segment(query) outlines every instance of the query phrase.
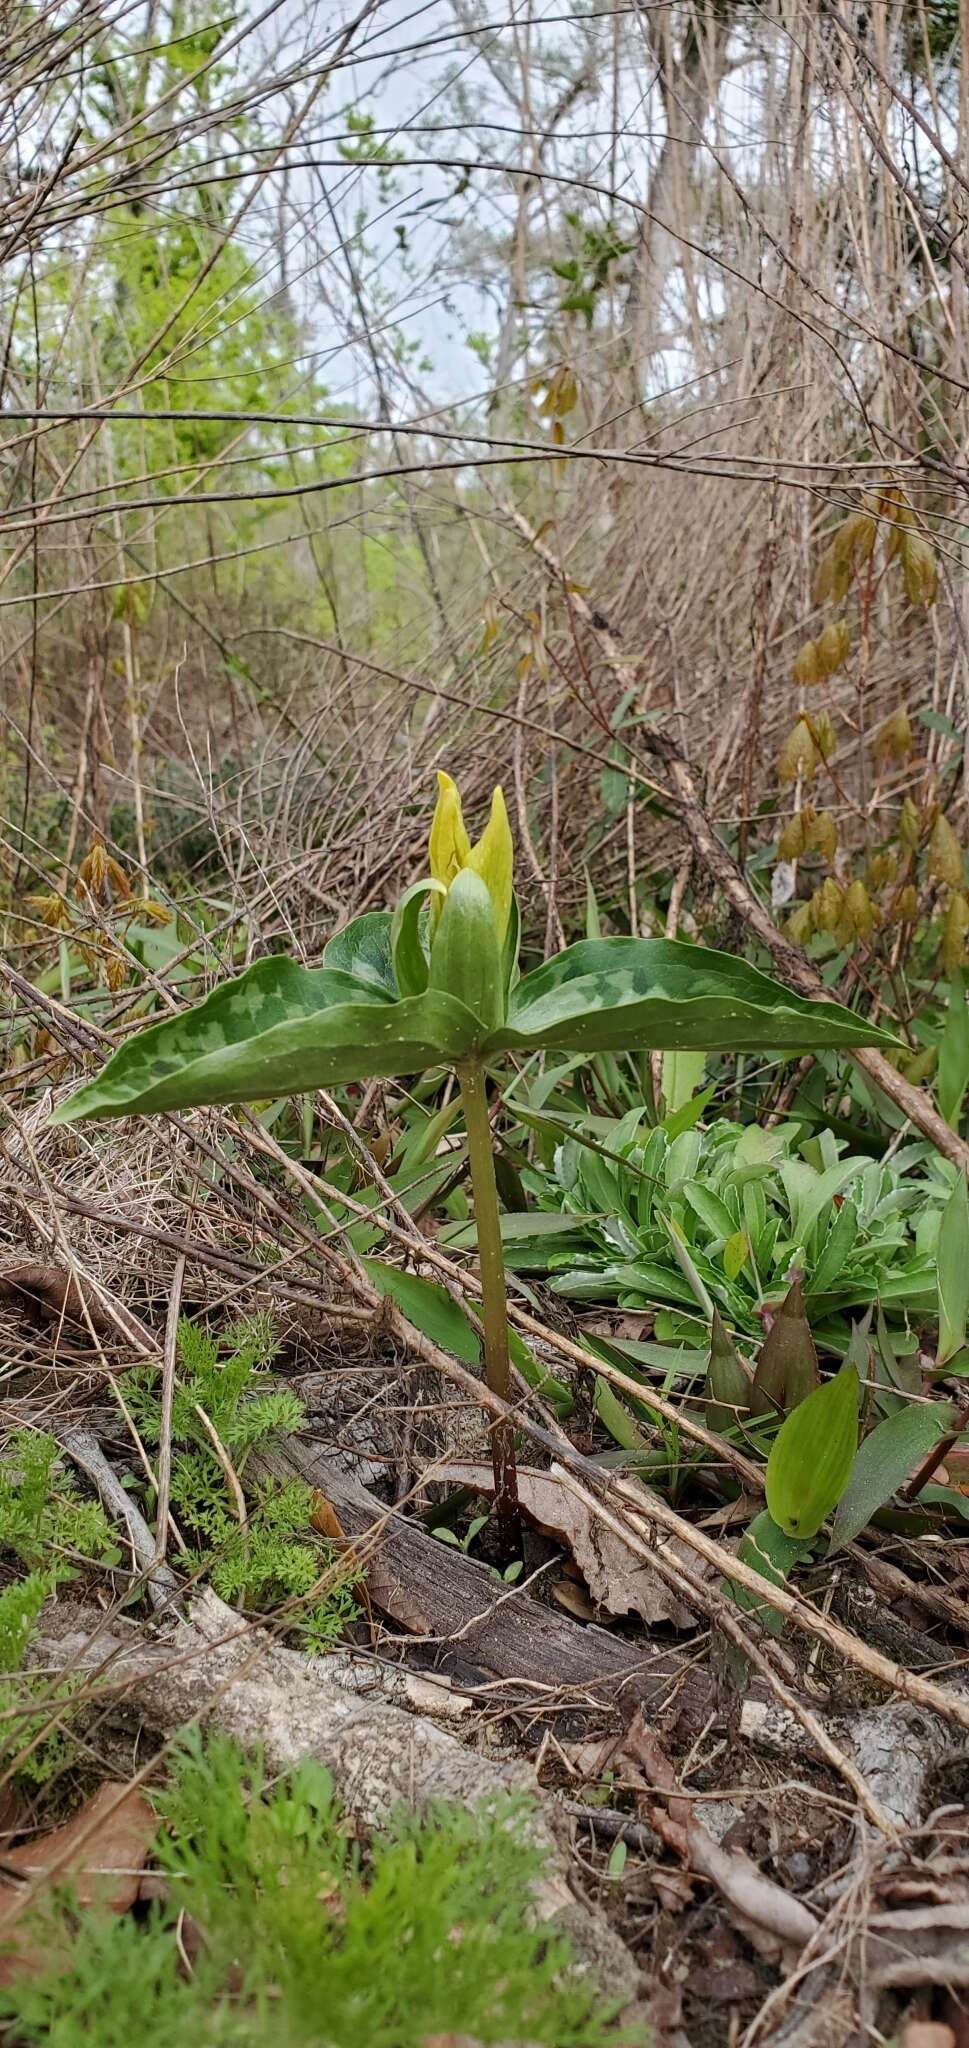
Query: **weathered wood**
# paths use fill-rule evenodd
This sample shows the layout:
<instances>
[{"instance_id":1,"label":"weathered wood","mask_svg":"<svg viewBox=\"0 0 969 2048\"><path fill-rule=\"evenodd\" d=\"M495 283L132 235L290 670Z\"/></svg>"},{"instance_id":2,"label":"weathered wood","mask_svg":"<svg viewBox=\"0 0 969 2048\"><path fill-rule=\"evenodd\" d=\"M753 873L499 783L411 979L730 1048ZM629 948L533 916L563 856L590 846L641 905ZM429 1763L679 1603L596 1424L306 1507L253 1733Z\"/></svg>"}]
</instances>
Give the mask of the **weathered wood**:
<instances>
[{"instance_id":1,"label":"weathered wood","mask_svg":"<svg viewBox=\"0 0 969 2048\"><path fill-rule=\"evenodd\" d=\"M676 1647L645 1647L551 1610L527 1591L500 1585L481 1564L432 1538L416 1521L385 1507L352 1477L339 1470L319 1447L292 1438L254 1456L248 1469L281 1478L302 1477L327 1497L349 1538L364 1537L382 1523L366 1578L372 1604L409 1634L433 1639L422 1647L433 1667L469 1682L483 1677L508 1679L528 1701L618 1711L626 1720L639 1705L687 1733L703 1725L711 1709L712 1685L707 1671L696 1667L687 1653Z\"/></svg>"}]
</instances>

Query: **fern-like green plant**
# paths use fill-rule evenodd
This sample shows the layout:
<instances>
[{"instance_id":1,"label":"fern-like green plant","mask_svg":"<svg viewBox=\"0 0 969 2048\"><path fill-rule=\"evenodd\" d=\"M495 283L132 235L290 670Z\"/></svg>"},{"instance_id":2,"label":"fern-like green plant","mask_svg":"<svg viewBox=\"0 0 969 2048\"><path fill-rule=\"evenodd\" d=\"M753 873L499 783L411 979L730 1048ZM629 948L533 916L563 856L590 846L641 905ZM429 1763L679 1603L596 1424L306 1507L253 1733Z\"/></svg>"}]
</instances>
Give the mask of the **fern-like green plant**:
<instances>
[{"instance_id":1,"label":"fern-like green plant","mask_svg":"<svg viewBox=\"0 0 969 2048\"><path fill-rule=\"evenodd\" d=\"M270 2040L301 2048L422 2048L428 2037L466 2035L483 2044L525 2040L539 2048L630 2048L644 2036L614 2024L615 2007L588 1976L575 1973L566 1942L528 1921L524 1902L541 1868L542 1852L529 1837L527 1802L505 1796L486 1811L443 1809L422 1822L403 1816L374 1843L367 1862L349 1837L327 1772L307 1758L289 1778L270 1787L258 1763L248 1763L226 1738L213 1736L205 1749L195 1731L176 1762L173 1782L158 1802L166 1824L154 1851L168 1884L146 1922L91 1911L77 1917L62 1900L49 1902L38 1931L52 1960L48 1972L20 1976L0 1989L0 2014L24 2048L90 2048L93 2013L103 2014L112 2040L144 2039L161 2048L198 2040L210 2048L263 2048ZM176 1933L180 1922L200 1931L190 1973L184 1970Z\"/></svg>"},{"instance_id":2,"label":"fern-like green plant","mask_svg":"<svg viewBox=\"0 0 969 2048\"><path fill-rule=\"evenodd\" d=\"M321 1577L340 1562L334 1548L311 1534L312 1489L301 1480L260 1483L249 1500L247 1521L241 1524L207 1422L241 1474L251 1451L275 1433L296 1431L305 1421L304 1407L289 1387L259 1387L259 1375L270 1365L276 1339L266 1318L252 1318L228 1330L222 1344L200 1325L183 1318L177 1332L179 1369L173 1397L172 1432L174 1451L171 1490L172 1507L192 1544L185 1564L206 1574L219 1596L261 1613L287 1602L300 1603L298 1623L306 1648L321 1652L339 1638L356 1613L352 1571L337 1570L323 1597L311 1599ZM147 1369L131 1373L125 1383L130 1403L147 1443L156 1444L161 1426L157 1374Z\"/></svg>"},{"instance_id":3,"label":"fern-like green plant","mask_svg":"<svg viewBox=\"0 0 969 2048\"><path fill-rule=\"evenodd\" d=\"M0 1724L4 1725L6 1753L21 1757L19 1774L39 1786L61 1769L71 1754L70 1737L52 1721L70 1705L71 1687L67 1682L52 1697L41 1700L36 1689L19 1676L39 1611L58 1586L73 1579L84 1562L115 1563L119 1556L111 1526L99 1504L80 1497L70 1474L59 1466L60 1450L52 1434L24 1429L12 1435L0 1466L0 1558L25 1569L0 1590Z\"/></svg>"}]
</instances>

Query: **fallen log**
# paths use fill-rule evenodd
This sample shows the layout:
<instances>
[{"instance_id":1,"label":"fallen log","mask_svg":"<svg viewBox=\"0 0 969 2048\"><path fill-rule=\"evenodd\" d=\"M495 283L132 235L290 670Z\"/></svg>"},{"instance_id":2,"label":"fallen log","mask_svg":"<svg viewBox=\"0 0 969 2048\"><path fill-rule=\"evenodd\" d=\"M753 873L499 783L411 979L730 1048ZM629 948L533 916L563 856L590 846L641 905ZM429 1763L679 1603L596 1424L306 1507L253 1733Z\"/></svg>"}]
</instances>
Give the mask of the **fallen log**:
<instances>
[{"instance_id":1,"label":"fallen log","mask_svg":"<svg viewBox=\"0 0 969 2048\"><path fill-rule=\"evenodd\" d=\"M689 1741L705 1723L713 1705L712 1679L683 1649L646 1647L551 1610L526 1590L501 1585L479 1563L430 1536L418 1522L384 1506L351 1476L341 1470L317 1447L292 1437L252 1456L248 1471L285 1480L298 1475L325 1495L349 1538L366 1538L379 1529L368 1555L367 1582L371 1604L409 1634L432 1639L430 1662L459 1681L499 1677L522 1688L526 1698L536 1703L552 1698L573 1708L619 1711L625 1724L638 1705Z\"/></svg>"}]
</instances>

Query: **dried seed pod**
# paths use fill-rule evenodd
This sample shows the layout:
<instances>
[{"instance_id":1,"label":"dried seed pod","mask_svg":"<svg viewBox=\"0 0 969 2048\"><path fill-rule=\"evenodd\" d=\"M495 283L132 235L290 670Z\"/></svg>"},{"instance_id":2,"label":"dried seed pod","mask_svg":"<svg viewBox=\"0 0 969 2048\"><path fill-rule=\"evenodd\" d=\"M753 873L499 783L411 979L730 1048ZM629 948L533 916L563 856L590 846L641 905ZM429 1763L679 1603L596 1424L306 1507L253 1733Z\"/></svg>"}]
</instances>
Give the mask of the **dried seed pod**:
<instances>
[{"instance_id":1,"label":"dried seed pod","mask_svg":"<svg viewBox=\"0 0 969 2048\"><path fill-rule=\"evenodd\" d=\"M752 1416L779 1412L788 1413L820 1385L816 1349L804 1308L800 1278L794 1280L787 1295L776 1311L775 1319L760 1351L750 1396L750 1412Z\"/></svg>"},{"instance_id":2,"label":"dried seed pod","mask_svg":"<svg viewBox=\"0 0 969 2048\"><path fill-rule=\"evenodd\" d=\"M930 606L935 602L938 590L938 570L934 551L923 535L910 530L903 535L899 553L906 596L910 604Z\"/></svg>"},{"instance_id":3,"label":"dried seed pod","mask_svg":"<svg viewBox=\"0 0 969 2048\"><path fill-rule=\"evenodd\" d=\"M861 938L868 937L879 921L864 881L855 878L849 886L844 896L844 926L855 936Z\"/></svg>"},{"instance_id":4,"label":"dried seed pod","mask_svg":"<svg viewBox=\"0 0 969 2048\"><path fill-rule=\"evenodd\" d=\"M100 840L95 840L78 866L76 893L82 900L88 896L100 901L108 874L108 859L104 845Z\"/></svg>"},{"instance_id":5,"label":"dried seed pod","mask_svg":"<svg viewBox=\"0 0 969 2048\"><path fill-rule=\"evenodd\" d=\"M927 869L929 876L957 890L962 887L965 877L963 851L954 832L940 809L935 818L929 843Z\"/></svg>"},{"instance_id":6,"label":"dried seed pod","mask_svg":"<svg viewBox=\"0 0 969 2048\"><path fill-rule=\"evenodd\" d=\"M898 836L902 845L912 852L917 851L922 837L922 822L919 811L910 796L906 796L901 807L898 824Z\"/></svg>"},{"instance_id":7,"label":"dried seed pod","mask_svg":"<svg viewBox=\"0 0 969 2048\"><path fill-rule=\"evenodd\" d=\"M846 620L832 621L825 627L816 644L818 659L825 675L830 675L842 666L850 651L850 630Z\"/></svg>"},{"instance_id":8,"label":"dried seed pod","mask_svg":"<svg viewBox=\"0 0 969 2048\"><path fill-rule=\"evenodd\" d=\"M816 772L821 757L810 727L805 718L799 718L783 745L778 759L777 770L780 783L792 783L799 775L806 781L810 781Z\"/></svg>"},{"instance_id":9,"label":"dried seed pod","mask_svg":"<svg viewBox=\"0 0 969 2048\"><path fill-rule=\"evenodd\" d=\"M815 818L810 830L809 841L810 849L818 853L822 859L829 863L834 859L839 843L838 829L834 819L828 810L822 810Z\"/></svg>"},{"instance_id":10,"label":"dried seed pod","mask_svg":"<svg viewBox=\"0 0 969 2048\"><path fill-rule=\"evenodd\" d=\"M790 914L785 924L785 932L795 943L802 946L806 944L814 928L812 907L811 903L799 903Z\"/></svg>"},{"instance_id":11,"label":"dried seed pod","mask_svg":"<svg viewBox=\"0 0 969 2048\"><path fill-rule=\"evenodd\" d=\"M822 681L825 673L819 654L818 643L811 639L799 649L792 666L792 679L796 685L813 685Z\"/></svg>"},{"instance_id":12,"label":"dried seed pod","mask_svg":"<svg viewBox=\"0 0 969 2048\"><path fill-rule=\"evenodd\" d=\"M953 977L966 962L965 940L969 929L969 903L961 890L954 890L951 894L943 921L939 952L940 961L944 974Z\"/></svg>"},{"instance_id":13,"label":"dried seed pod","mask_svg":"<svg viewBox=\"0 0 969 2048\"><path fill-rule=\"evenodd\" d=\"M914 885L908 883L902 887L895 899L893 907L895 915L900 922L914 922L918 914L918 894Z\"/></svg>"}]
</instances>

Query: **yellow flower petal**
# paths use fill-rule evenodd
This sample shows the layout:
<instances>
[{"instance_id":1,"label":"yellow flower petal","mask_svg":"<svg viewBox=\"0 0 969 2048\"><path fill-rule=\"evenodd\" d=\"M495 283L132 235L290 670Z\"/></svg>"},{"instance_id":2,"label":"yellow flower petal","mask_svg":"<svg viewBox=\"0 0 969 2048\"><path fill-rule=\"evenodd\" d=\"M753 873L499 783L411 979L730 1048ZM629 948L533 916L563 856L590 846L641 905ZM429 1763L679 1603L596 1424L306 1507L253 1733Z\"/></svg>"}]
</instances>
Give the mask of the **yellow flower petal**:
<instances>
[{"instance_id":1,"label":"yellow flower petal","mask_svg":"<svg viewBox=\"0 0 969 2048\"><path fill-rule=\"evenodd\" d=\"M477 873L489 889L493 902L499 945L504 943L511 913L514 851L511 832L502 790L499 785L494 791L489 822L478 842L470 849L464 864Z\"/></svg>"},{"instance_id":2,"label":"yellow flower petal","mask_svg":"<svg viewBox=\"0 0 969 2048\"><path fill-rule=\"evenodd\" d=\"M429 857L431 877L448 888L460 870L468 864L471 851L469 838L464 824L460 795L454 780L443 771L438 771L439 794L429 836Z\"/></svg>"}]
</instances>

